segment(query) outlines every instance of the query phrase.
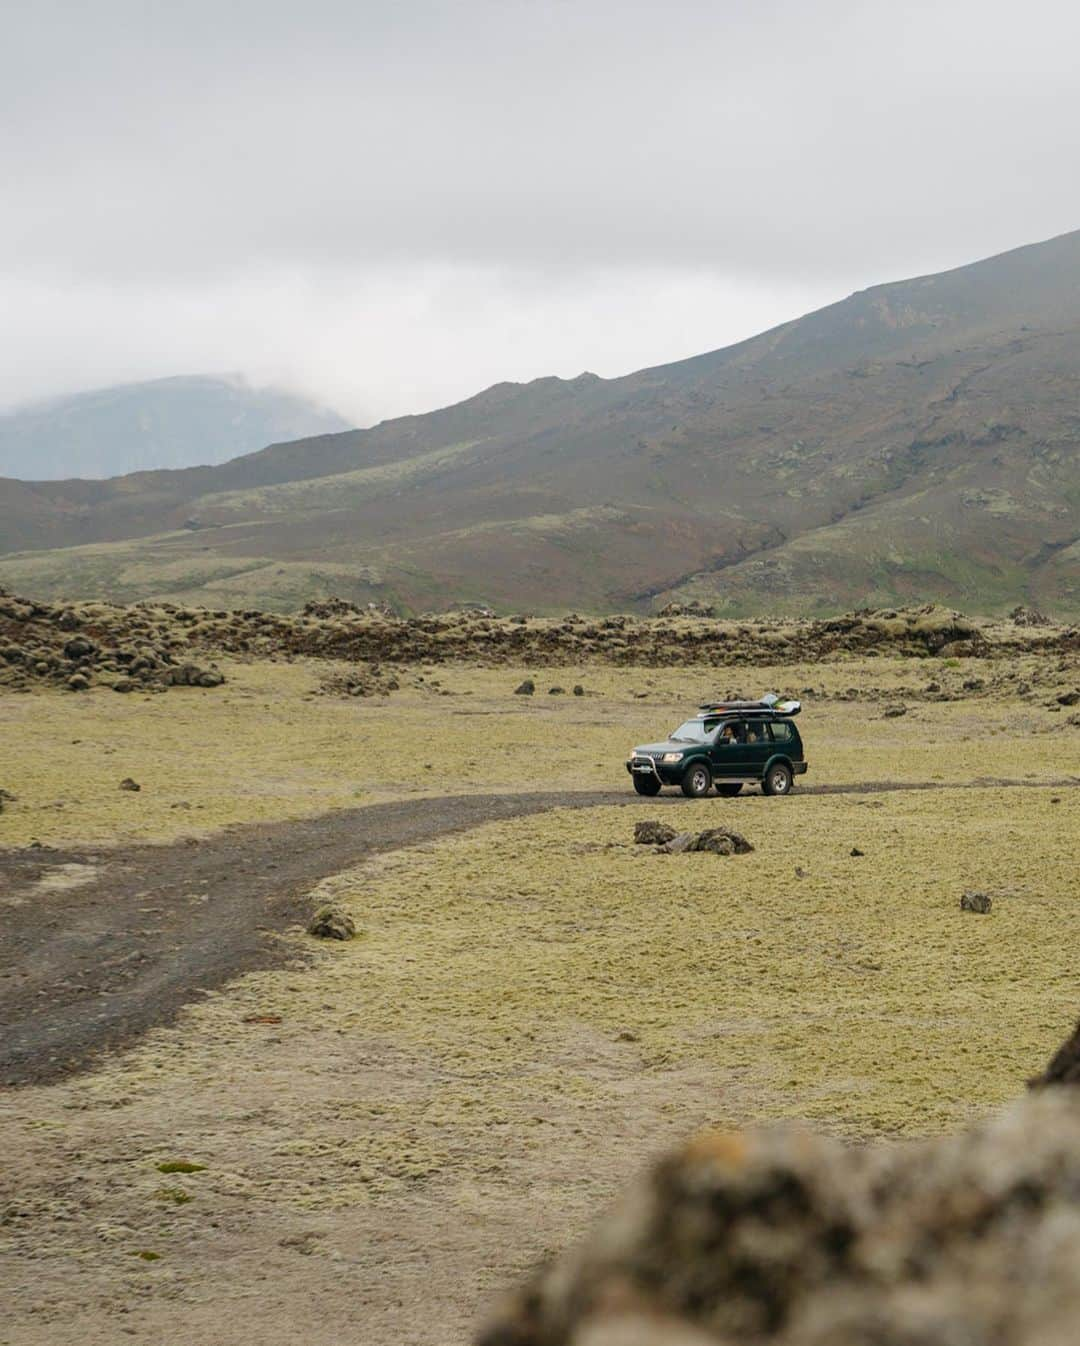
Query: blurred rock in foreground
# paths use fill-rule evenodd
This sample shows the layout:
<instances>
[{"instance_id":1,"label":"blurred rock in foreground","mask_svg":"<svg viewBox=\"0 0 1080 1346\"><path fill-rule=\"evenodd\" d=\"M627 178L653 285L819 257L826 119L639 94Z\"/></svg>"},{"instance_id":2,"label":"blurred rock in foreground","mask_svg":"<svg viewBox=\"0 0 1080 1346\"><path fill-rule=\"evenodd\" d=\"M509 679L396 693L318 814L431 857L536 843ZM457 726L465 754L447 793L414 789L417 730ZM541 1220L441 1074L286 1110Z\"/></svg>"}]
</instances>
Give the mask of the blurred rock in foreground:
<instances>
[{"instance_id":1,"label":"blurred rock in foreground","mask_svg":"<svg viewBox=\"0 0 1080 1346\"><path fill-rule=\"evenodd\" d=\"M1001 1115L959 1136L909 1144L856 1147L794 1131L704 1134L661 1163L603 1220L582 1246L556 1262L510 1299L478 1338L484 1346L741 1346L759 1342L790 1346L1066 1346L1080 1340L1080 1090L1053 1084L1069 1074L1049 1070L1036 1089Z\"/></svg>"}]
</instances>

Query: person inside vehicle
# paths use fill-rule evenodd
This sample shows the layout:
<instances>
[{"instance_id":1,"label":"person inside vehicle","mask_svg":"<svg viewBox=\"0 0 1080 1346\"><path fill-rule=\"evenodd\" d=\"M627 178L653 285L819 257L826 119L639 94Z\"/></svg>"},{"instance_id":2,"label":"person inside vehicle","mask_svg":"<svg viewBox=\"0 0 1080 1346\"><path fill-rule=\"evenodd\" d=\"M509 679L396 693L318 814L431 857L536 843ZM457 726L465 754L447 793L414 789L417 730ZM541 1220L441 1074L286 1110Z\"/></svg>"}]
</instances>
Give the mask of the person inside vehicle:
<instances>
[{"instance_id":1,"label":"person inside vehicle","mask_svg":"<svg viewBox=\"0 0 1080 1346\"><path fill-rule=\"evenodd\" d=\"M729 746L741 742L738 725L732 724L727 724L722 731L720 740L722 745Z\"/></svg>"}]
</instances>

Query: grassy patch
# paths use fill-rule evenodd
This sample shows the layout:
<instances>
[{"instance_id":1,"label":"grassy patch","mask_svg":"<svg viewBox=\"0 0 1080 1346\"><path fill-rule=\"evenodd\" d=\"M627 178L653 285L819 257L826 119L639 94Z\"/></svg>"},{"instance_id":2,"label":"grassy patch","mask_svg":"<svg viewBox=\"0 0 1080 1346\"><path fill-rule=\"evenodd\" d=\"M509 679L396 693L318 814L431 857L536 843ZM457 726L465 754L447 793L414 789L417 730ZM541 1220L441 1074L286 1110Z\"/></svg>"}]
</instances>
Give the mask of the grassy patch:
<instances>
[{"instance_id":1,"label":"grassy patch","mask_svg":"<svg viewBox=\"0 0 1080 1346\"><path fill-rule=\"evenodd\" d=\"M168 695L48 692L0 696L0 736L5 744L2 786L18 798L0 813L0 845L166 840L214 831L228 824L305 816L340 807L427 794L558 789L630 788L623 762L630 746L662 737L705 697L732 690L813 691L800 721L811 765L808 782L839 783L875 779L965 781L990 774L1038 779L1062 774L1075 754L1075 730L1059 736L1038 732L1057 723L1044 707L1012 696L919 704L901 721L880 719L883 703L917 694L932 679L959 692L964 679L988 674L979 661L863 659L795 666L665 670L590 666L510 668L440 665L412 670L425 680L386 699L313 698L314 689L336 666L323 661L282 664L221 662L229 682L221 689L173 689ZM584 685L585 697L548 696L548 687ZM512 691L526 675L536 680L536 697L516 697ZM1033 675L1034 659L1011 664L1017 678ZM119 782L129 775L142 785L139 793L120 791ZM986 738L997 735L992 761L987 757Z\"/></svg>"},{"instance_id":2,"label":"grassy patch","mask_svg":"<svg viewBox=\"0 0 1080 1346\"><path fill-rule=\"evenodd\" d=\"M437 1049L457 1081L444 1095L446 1109L500 1116L524 1090L537 1088L537 1057L565 1060L543 1085L557 1094L594 1088L570 1049L576 1037L595 1035L609 1043L628 1032L637 1045L627 1068L647 1075L703 1068L711 1081L713 1117L721 1123L799 1117L847 1134L918 1134L949 1129L1015 1095L1072 1013L1073 970L1079 951L1074 916L1074 876L1080 861L1080 800L1050 804L1051 792L980 789L853 800L833 798L698 803L679 810L680 826L709 825L721 816L751 837L758 850L748 857L657 856L628 842L633 816L616 808L502 824L414 853L388 857L359 881L337 883L337 894L368 927L368 941L323 970L343 1023ZM959 893L970 886L996 893L992 917L961 914Z\"/></svg>"}]
</instances>

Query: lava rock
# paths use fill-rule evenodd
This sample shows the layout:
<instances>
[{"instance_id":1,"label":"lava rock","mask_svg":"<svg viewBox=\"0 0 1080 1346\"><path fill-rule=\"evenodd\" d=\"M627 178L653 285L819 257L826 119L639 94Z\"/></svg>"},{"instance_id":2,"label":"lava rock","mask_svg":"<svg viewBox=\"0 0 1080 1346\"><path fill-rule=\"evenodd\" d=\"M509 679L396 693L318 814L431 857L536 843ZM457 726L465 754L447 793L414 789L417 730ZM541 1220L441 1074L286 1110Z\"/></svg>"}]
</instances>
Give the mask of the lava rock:
<instances>
[{"instance_id":1,"label":"lava rock","mask_svg":"<svg viewBox=\"0 0 1080 1346\"><path fill-rule=\"evenodd\" d=\"M671 841L676 835L676 830L668 825L654 820L646 820L635 823L634 832L634 842L640 844L663 845Z\"/></svg>"},{"instance_id":2,"label":"lava rock","mask_svg":"<svg viewBox=\"0 0 1080 1346\"><path fill-rule=\"evenodd\" d=\"M678 854L685 853L693 849L696 838L694 834L686 832L674 835L665 843L658 848L658 853L665 854Z\"/></svg>"},{"instance_id":3,"label":"lava rock","mask_svg":"<svg viewBox=\"0 0 1080 1346\"><path fill-rule=\"evenodd\" d=\"M960 901L961 910L979 914L989 914L992 906L992 899L987 893L973 891L965 891L962 895Z\"/></svg>"},{"instance_id":4,"label":"lava rock","mask_svg":"<svg viewBox=\"0 0 1080 1346\"><path fill-rule=\"evenodd\" d=\"M128 777L123 779L120 783L118 788L125 791L132 792L139 792L142 786L132 778Z\"/></svg>"},{"instance_id":5,"label":"lava rock","mask_svg":"<svg viewBox=\"0 0 1080 1346\"><path fill-rule=\"evenodd\" d=\"M356 933L355 923L349 915L340 908L329 905L318 908L313 915L307 927L307 933L318 938L342 940L348 940L354 937Z\"/></svg>"},{"instance_id":6,"label":"lava rock","mask_svg":"<svg viewBox=\"0 0 1080 1346\"><path fill-rule=\"evenodd\" d=\"M695 837L690 849L696 852L708 852L722 855L743 854L751 853L755 848L742 834L727 828L713 828L704 830Z\"/></svg>"},{"instance_id":7,"label":"lava rock","mask_svg":"<svg viewBox=\"0 0 1080 1346\"><path fill-rule=\"evenodd\" d=\"M1064 1346L1075 1339L1080 1301L1080 1115L1075 1088L1080 1081L1080 1025L1025 1096L1003 1113L959 1134L901 1147L890 1141L855 1147L794 1129L706 1132L664 1159L579 1244L537 1272L510 1295L475 1340L481 1346L711 1346L749 1342L783 1346L1034 1346Z\"/></svg>"},{"instance_id":8,"label":"lava rock","mask_svg":"<svg viewBox=\"0 0 1080 1346\"><path fill-rule=\"evenodd\" d=\"M535 684L533 680L529 679L525 679L515 689L515 695L528 696L534 695L535 691Z\"/></svg>"}]
</instances>

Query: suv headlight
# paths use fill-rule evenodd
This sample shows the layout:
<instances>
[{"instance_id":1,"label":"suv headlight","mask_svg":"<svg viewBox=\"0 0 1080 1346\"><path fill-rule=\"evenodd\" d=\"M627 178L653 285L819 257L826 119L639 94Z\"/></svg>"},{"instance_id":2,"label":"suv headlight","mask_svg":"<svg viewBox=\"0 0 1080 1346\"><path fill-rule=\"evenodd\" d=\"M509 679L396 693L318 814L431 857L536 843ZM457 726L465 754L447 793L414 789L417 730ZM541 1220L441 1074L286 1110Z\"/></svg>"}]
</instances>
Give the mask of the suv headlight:
<instances>
[{"instance_id":1,"label":"suv headlight","mask_svg":"<svg viewBox=\"0 0 1080 1346\"><path fill-rule=\"evenodd\" d=\"M668 752L663 754L661 761L664 763L675 763L681 761L684 755L682 752Z\"/></svg>"}]
</instances>

